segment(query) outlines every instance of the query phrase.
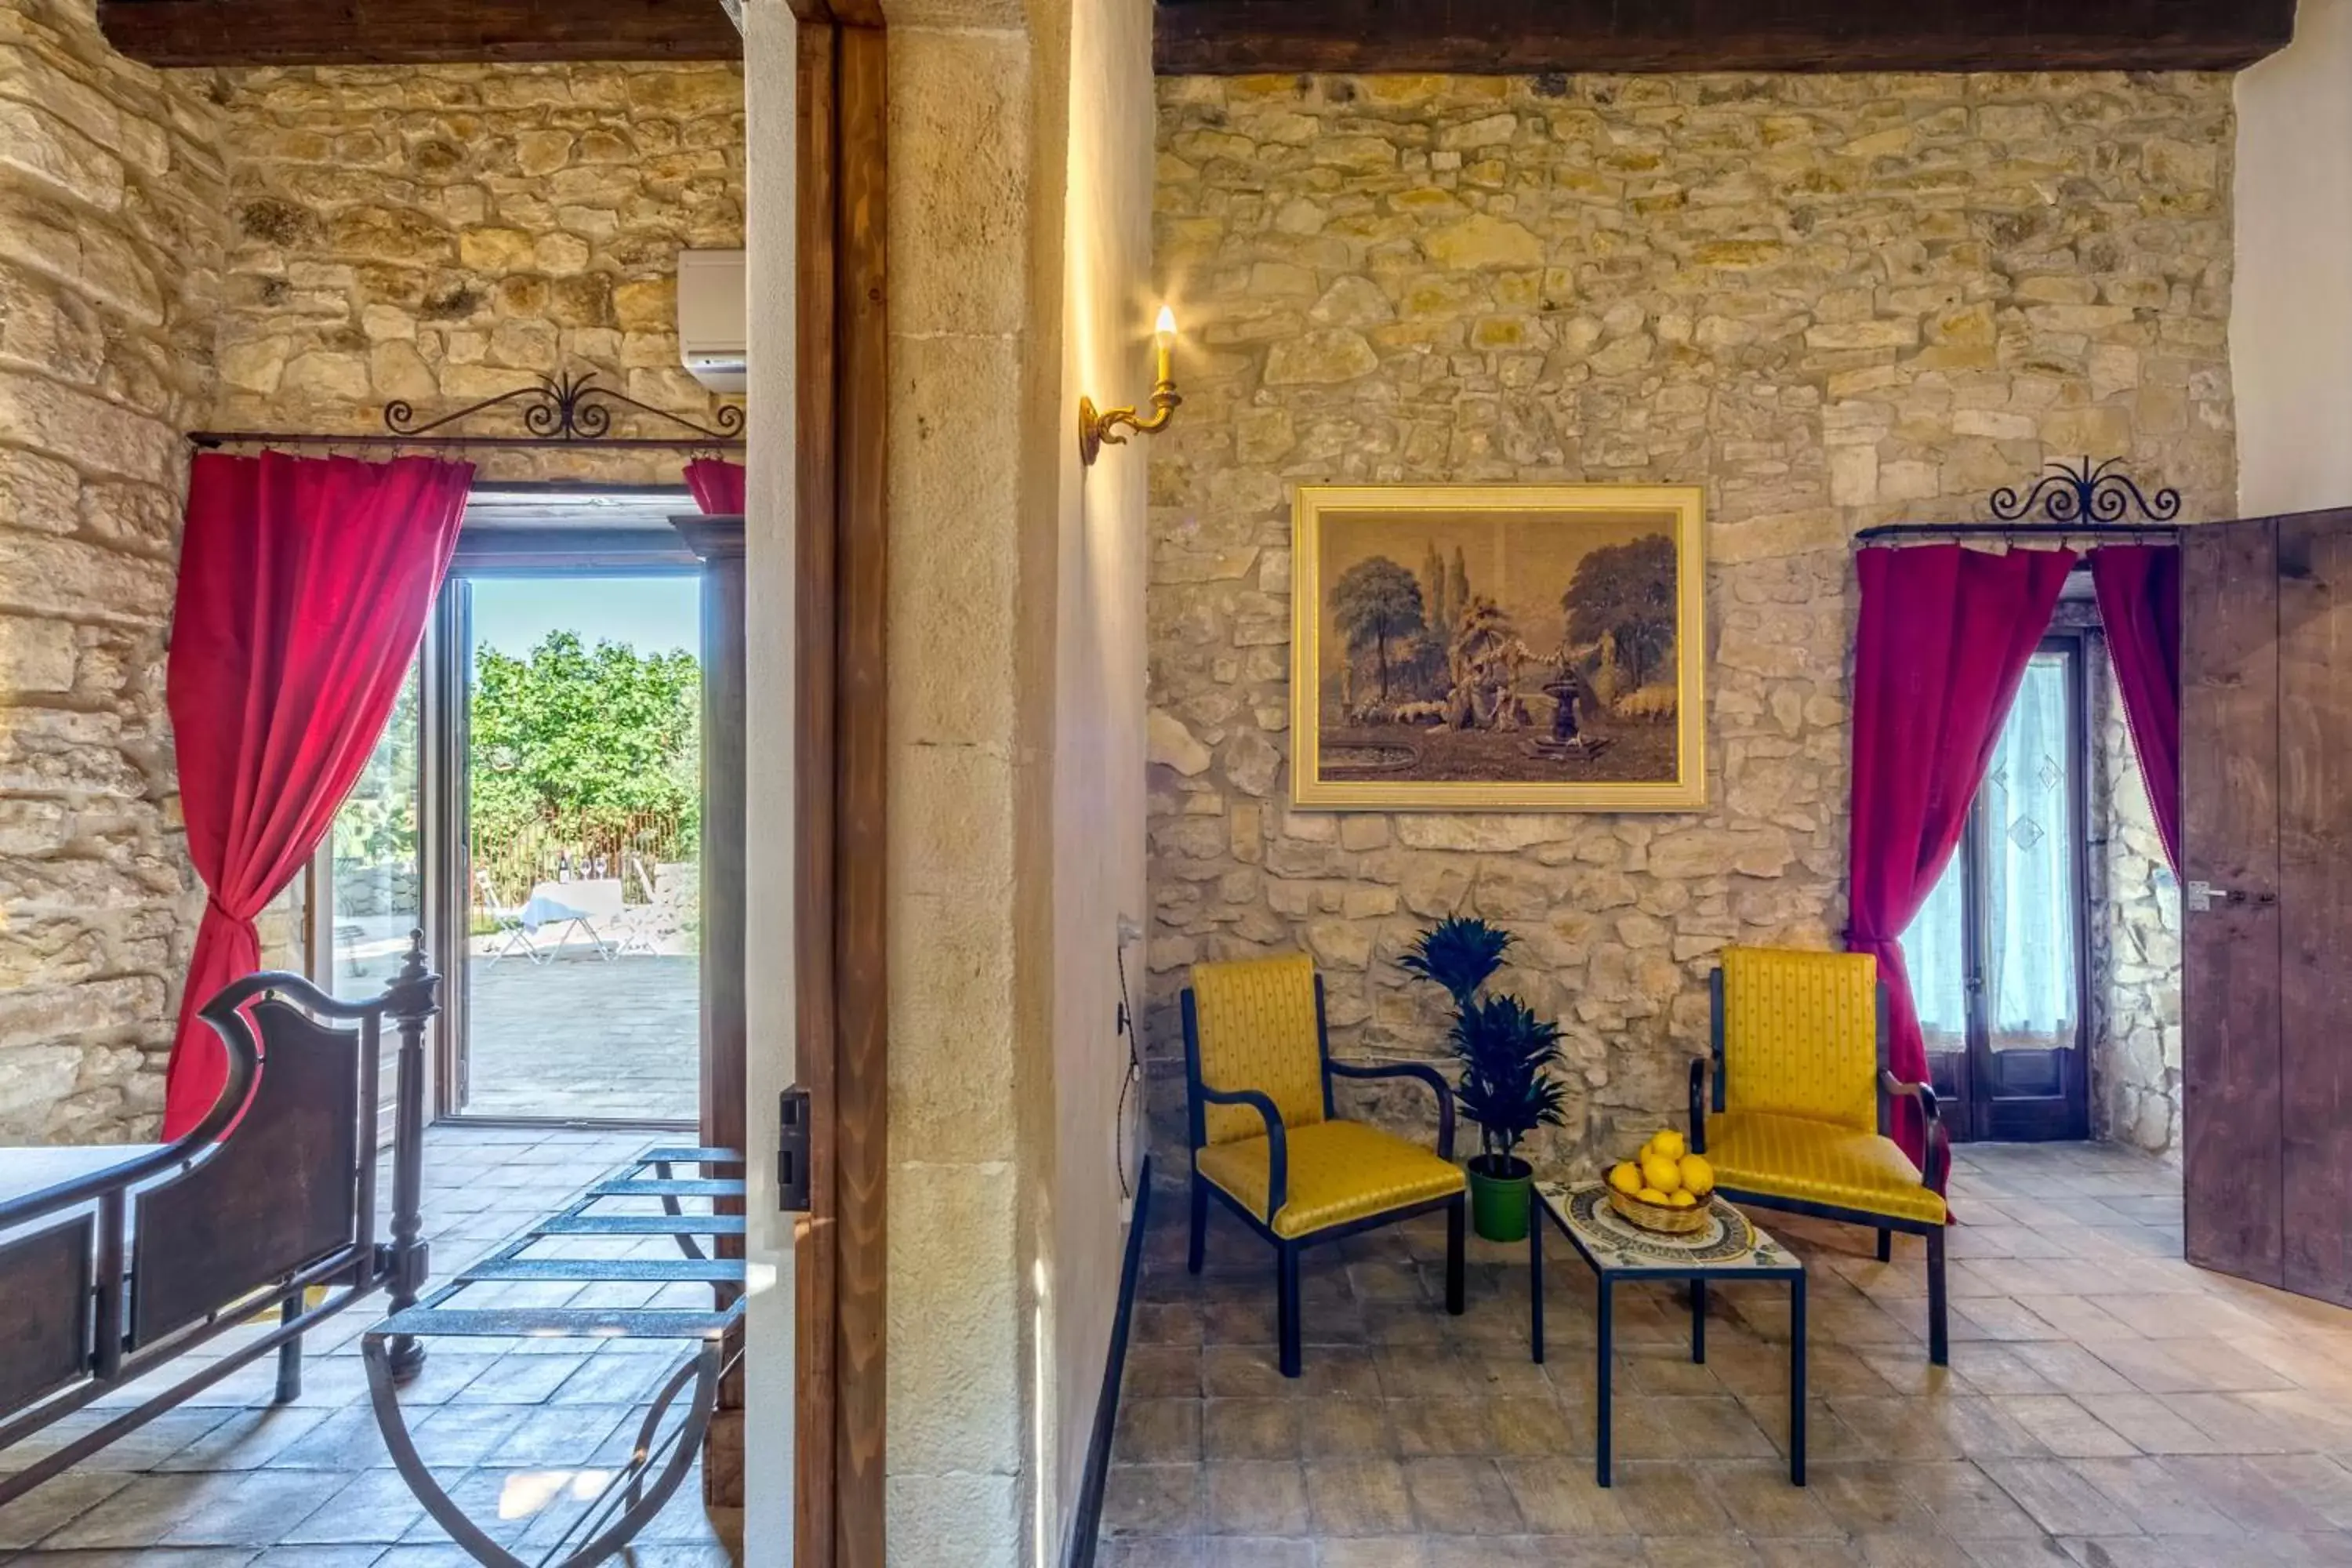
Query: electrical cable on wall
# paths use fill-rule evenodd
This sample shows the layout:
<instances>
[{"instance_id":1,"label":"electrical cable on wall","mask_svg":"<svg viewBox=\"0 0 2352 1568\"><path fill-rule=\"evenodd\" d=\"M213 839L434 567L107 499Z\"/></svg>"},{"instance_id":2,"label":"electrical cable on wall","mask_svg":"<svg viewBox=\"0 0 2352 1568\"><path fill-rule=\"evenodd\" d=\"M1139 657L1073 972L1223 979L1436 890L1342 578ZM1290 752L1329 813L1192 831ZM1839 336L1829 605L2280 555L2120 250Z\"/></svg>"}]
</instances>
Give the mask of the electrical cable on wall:
<instances>
[{"instance_id":1,"label":"electrical cable on wall","mask_svg":"<svg viewBox=\"0 0 2352 1568\"><path fill-rule=\"evenodd\" d=\"M1141 1080L1143 1070L1124 967L1124 931L1121 940L1114 945L1120 994L1120 1000L1116 1017L1116 1031L1126 1037L1129 1060L1129 1070L1123 1081L1116 1112L1115 1137L1115 1156L1122 1200L1131 1200L1134 1195L1127 1173L1125 1141L1129 1097Z\"/></svg>"}]
</instances>

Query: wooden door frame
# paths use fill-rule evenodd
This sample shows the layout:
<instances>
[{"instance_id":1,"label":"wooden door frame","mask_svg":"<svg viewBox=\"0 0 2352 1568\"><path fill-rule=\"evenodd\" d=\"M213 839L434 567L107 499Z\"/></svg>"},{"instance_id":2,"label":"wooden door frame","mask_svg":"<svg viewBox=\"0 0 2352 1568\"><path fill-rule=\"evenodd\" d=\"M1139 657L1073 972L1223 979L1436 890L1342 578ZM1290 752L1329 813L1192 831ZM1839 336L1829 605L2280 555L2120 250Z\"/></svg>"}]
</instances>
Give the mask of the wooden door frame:
<instances>
[{"instance_id":1,"label":"wooden door frame","mask_svg":"<svg viewBox=\"0 0 2352 1568\"><path fill-rule=\"evenodd\" d=\"M798 1083L809 1099L810 1210L795 1232L796 1311L794 1550L801 1568L883 1568L887 1284L886 643L887 546L886 40L877 0L789 0L798 25L795 69L796 404L795 962Z\"/></svg>"}]
</instances>

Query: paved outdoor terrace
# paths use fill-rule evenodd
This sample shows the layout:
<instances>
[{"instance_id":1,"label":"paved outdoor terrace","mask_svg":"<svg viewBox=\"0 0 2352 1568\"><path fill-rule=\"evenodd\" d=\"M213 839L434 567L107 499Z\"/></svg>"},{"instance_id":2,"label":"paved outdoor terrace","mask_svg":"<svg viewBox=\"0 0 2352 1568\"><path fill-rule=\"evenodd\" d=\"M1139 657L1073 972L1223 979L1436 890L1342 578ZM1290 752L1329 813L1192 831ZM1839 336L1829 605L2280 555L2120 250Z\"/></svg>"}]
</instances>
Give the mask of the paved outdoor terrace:
<instances>
[{"instance_id":1,"label":"paved outdoor terrace","mask_svg":"<svg viewBox=\"0 0 2352 1568\"><path fill-rule=\"evenodd\" d=\"M1593 1282L1564 1238L1547 1237L1547 1364L1528 1358L1526 1248L1472 1242L1468 1314L1443 1312L1443 1220L1372 1233L1306 1256L1304 1377L1286 1383L1275 1370L1272 1264L1266 1247L1213 1205L1208 1271L1184 1272L1184 1202L1164 1191L1156 1198L1097 1560L1107 1568L1750 1568L1866 1564L1878 1568L2217 1568L2352 1563L2352 1314L2205 1273L2181 1262L2178 1173L2148 1159L2093 1145L1963 1147L1954 1180L1952 1366L1927 1365L1920 1245L1900 1237L1893 1265L1874 1261L1872 1233L1755 1211L1810 1264L1810 1486L1786 1480L1786 1288L1717 1286L1712 1294L1707 1365L1689 1363L1687 1310L1657 1286L1619 1287L1615 1487L1593 1481Z\"/></svg>"},{"instance_id":2,"label":"paved outdoor terrace","mask_svg":"<svg viewBox=\"0 0 2352 1568\"><path fill-rule=\"evenodd\" d=\"M287 1407L271 1405L275 1356L267 1356L0 1511L0 1563L51 1568L453 1568L474 1564L425 1513L392 1467L368 1403L357 1338L383 1311L381 1295L352 1307L310 1342L301 1400ZM647 1395L684 1347L676 1342L449 1341L432 1342L426 1368L402 1394L421 1453L484 1524L527 1561L567 1525L626 1454ZM650 1134L442 1127L428 1131L424 1215L436 1274L446 1277L654 1141ZM627 1560L640 1568L717 1568L730 1563L740 1521L704 1511L698 1470L644 1534ZM89 1412L0 1457L0 1466L20 1466L100 1418ZM107 1401L114 1408L142 1396L136 1384ZM184 1357L163 1377L184 1375L194 1363Z\"/></svg>"}]
</instances>

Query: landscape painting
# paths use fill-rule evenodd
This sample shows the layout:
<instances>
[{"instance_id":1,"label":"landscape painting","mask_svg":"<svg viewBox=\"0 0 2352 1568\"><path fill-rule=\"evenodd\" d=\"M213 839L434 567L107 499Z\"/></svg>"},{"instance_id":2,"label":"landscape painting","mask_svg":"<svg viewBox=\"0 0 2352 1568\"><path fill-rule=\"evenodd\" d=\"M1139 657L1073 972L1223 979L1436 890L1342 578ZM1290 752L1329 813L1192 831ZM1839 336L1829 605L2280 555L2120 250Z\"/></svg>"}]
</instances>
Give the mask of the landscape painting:
<instances>
[{"instance_id":1,"label":"landscape painting","mask_svg":"<svg viewBox=\"0 0 2352 1568\"><path fill-rule=\"evenodd\" d=\"M1294 511L1293 799L1297 805L1384 810L1689 810L1704 804L1704 635L1701 493L1693 486L1398 487L1301 487Z\"/></svg>"}]
</instances>

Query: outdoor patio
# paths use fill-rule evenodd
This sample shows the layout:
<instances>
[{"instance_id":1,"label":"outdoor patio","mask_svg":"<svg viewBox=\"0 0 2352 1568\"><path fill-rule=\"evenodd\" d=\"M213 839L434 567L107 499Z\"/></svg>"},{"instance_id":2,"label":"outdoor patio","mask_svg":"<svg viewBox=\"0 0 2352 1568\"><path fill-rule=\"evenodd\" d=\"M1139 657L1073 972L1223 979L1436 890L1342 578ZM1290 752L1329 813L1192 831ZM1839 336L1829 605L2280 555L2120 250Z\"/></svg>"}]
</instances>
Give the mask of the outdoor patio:
<instances>
[{"instance_id":1,"label":"outdoor patio","mask_svg":"<svg viewBox=\"0 0 2352 1568\"><path fill-rule=\"evenodd\" d=\"M289 1406L270 1404L275 1357L265 1357L0 1511L0 1563L49 1568L471 1568L473 1563L423 1510L394 1468L368 1405L357 1339L382 1313L381 1297L356 1305L310 1342L301 1398ZM647 1396L678 1352L675 1341L435 1342L422 1374L400 1394L422 1454L464 1505L511 1550L534 1560L583 1510L626 1454ZM427 1132L424 1216L436 1277L453 1272L651 1142L646 1134L439 1126ZM703 1510L698 1470L625 1559L638 1568L720 1568L740 1521ZM94 1407L0 1458L0 1467L20 1468L102 1417ZM135 1403L150 1390L134 1383L102 1402L107 1410ZM186 1358L165 1370L167 1380L191 1369ZM646 1237L654 1257L670 1243Z\"/></svg>"},{"instance_id":2,"label":"outdoor patio","mask_svg":"<svg viewBox=\"0 0 2352 1568\"><path fill-rule=\"evenodd\" d=\"M692 1122L698 1113L699 960L690 955L628 953L603 960L583 942L574 942L536 964L519 954L492 962L478 951L468 963L468 1089L465 1110L471 1116Z\"/></svg>"}]
</instances>

